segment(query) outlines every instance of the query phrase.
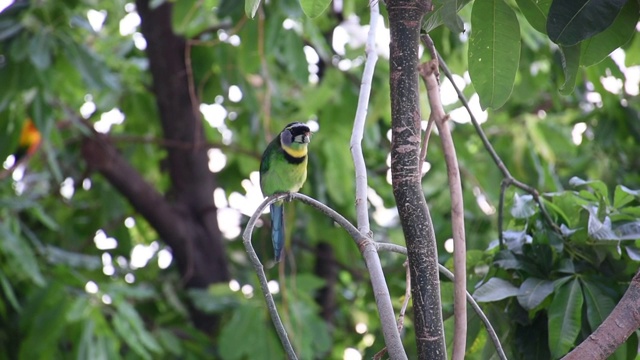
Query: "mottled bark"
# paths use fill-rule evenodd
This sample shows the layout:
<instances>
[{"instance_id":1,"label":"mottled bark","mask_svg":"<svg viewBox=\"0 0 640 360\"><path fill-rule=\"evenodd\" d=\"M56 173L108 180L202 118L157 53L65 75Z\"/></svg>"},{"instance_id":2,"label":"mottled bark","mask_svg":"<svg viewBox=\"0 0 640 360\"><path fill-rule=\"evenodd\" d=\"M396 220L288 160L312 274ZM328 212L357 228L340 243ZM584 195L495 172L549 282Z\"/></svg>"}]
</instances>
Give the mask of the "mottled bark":
<instances>
[{"instance_id":1,"label":"mottled bark","mask_svg":"<svg viewBox=\"0 0 640 360\"><path fill-rule=\"evenodd\" d=\"M421 120L419 104L418 57L419 36L422 17L431 9L431 1L415 1L389 0L387 4L391 34L390 53L390 80L392 123L391 169L393 191L407 245L409 264L411 276L412 296L416 340L419 359L446 359L446 354L441 309L436 240L429 211L422 191L420 165Z\"/></svg>"},{"instance_id":2,"label":"mottled bark","mask_svg":"<svg viewBox=\"0 0 640 360\"><path fill-rule=\"evenodd\" d=\"M201 119L194 110L197 106L189 95L185 56L186 41L172 32L171 23L171 4L167 2L152 11L149 7L148 0L138 0L135 5L142 20L141 29L147 43L147 54L153 82L152 88L157 100L164 137L167 141L185 144L194 144L193 148L185 147L168 147L167 167L171 181L170 196L163 196L151 184L147 183L139 172L126 162L104 135L96 135L86 138L83 147L83 155L92 170L98 171L129 200L132 205L154 228L162 240L171 247L175 261L188 288L205 288L214 283L227 282L229 277L223 239L217 223L217 210L213 201L213 192L215 188L215 179L208 167L208 159ZM217 327L216 317L204 314L191 307L191 317L195 326L204 331L211 332Z\"/></svg>"}]
</instances>

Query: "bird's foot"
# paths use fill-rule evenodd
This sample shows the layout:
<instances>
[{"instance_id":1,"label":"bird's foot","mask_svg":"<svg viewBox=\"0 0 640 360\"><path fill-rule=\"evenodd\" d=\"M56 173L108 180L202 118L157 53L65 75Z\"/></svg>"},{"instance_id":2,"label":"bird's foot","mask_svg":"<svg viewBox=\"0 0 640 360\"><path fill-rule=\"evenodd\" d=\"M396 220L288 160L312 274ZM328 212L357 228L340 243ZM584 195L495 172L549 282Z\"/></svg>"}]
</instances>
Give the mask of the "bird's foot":
<instances>
[{"instance_id":1,"label":"bird's foot","mask_svg":"<svg viewBox=\"0 0 640 360\"><path fill-rule=\"evenodd\" d=\"M286 195L287 193L287 198L286 196L285 201L289 202L293 201L293 196L291 192L287 192Z\"/></svg>"}]
</instances>

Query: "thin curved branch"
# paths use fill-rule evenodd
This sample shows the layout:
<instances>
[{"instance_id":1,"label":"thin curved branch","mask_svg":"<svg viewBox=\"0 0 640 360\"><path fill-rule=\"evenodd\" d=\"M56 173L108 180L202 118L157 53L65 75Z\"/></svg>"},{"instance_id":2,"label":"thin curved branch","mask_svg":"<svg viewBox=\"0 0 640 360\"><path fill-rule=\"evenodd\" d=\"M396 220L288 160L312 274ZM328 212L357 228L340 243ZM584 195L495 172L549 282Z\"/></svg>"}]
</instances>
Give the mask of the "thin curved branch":
<instances>
[{"instance_id":1,"label":"thin curved branch","mask_svg":"<svg viewBox=\"0 0 640 360\"><path fill-rule=\"evenodd\" d=\"M475 129L483 144L483 145L490 155L496 165L502 173L504 178L509 179L509 185L512 185L530 194L539 207L542 215L545 220L558 234L563 235L559 228L553 220L543 204L538 191L533 187L521 182L513 177L506 166L493 147L481 127L470 108L468 101L456 84L450 71L446 63L438 52L438 57L440 68L448 79L449 79L457 94L459 99L467 111L470 116L471 122Z\"/></svg>"},{"instance_id":2,"label":"thin curved branch","mask_svg":"<svg viewBox=\"0 0 640 360\"><path fill-rule=\"evenodd\" d=\"M451 201L452 231L454 247L453 257L456 280L454 284L454 334L452 360L463 360L465 355L467 332L467 312L465 300L466 286L466 248L463 197L460 172L454 142L448 124L449 117L445 112L442 104L438 79L438 60L435 58L419 66L419 73L425 84L427 91L429 105L431 110L430 120L432 117L438 129L446 165ZM436 49L432 46L431 53L435 53Z\"/></svg>"},{"instance_id":3,"label":"thin curved branch","mask_svg":"<svg viewBox=\"0 0 640 360\"><path fill-rule=\"evenodd\" d=\"M406 359L395 324L395 319L392 304L378 255L376 243L368 237L362 235L359 230L341 215L334 210L314 199L305 195L297 193L283 193L270 196L260 204L248 222L243 235L243 243L253 266L259 279L261 289L267 303L267 307L281 342L289 359L298 359L288 337L286 330L279 315L272 295L269 290L264 268L257 255L251 243L252 233L256 223L265 208L274 202L286 199L291 200L296 199L320 211L346 230L354 240L364 258L371 280L374 295L381 319L391 318L394 325L393 329L398 337L398 341L402 351L400 352L395 349L390 354L392 359ZM387 342L387 346L395 344ZM385 333L385 342L387 337Z\"/></svg>"},{"instance_id":4,"label":"thin curved branch","mask_svg":"<svg viewBox=\"0 0 640 360\"><path fill-rule=\"evenodd\" d=\"M367 197L367 171L361 145L363 137L365 123L368 110L373 75L378 56L376 50L375 38L377 23L379 15L378 2L373 2L370 7L371 14L370 19L370 26L365 50L366 54L366 62L362 77L358 101L350 143L351 152L355 168L355 173L356 197L355 201L356 211L356 217L358 228L363 234L368 234L370 230Z\"/></svg>"},{"instance_id":5,"label":"thin curved branch","mask_svg":"<svg viewBox=\"0 0 640 360\"><path fill-rule=\"evenodd\" d=\"M502 360L507 360L506 354L504 352L498 336L489 320L483 312L479 305L475 300L470 293L466 292L466 297L467 301L471 306L485 326L490 337L496 349L498 357ZM399 245L387 243L381 243L377 242L376 245L379 251L395 252L407 256L407 249L404 247ZM451 281L455 281L455 275L440 263L438 266L440 273L444 275Z\"/></svg>"},{"instance_id":6,"label":"thin curved branch","mask_svg":"<svg viewBox=\"0 0 640 360\"><path fill-rule=\"evenodd\" d=\"M285 351L289 360L297 360L297 356L288 337L286 330L281 320L272 295L268 287L268 283L264 272L264 268L257 255L251 243L252 232L258 219L266 207L276 201L287 198L289 194L276 194L267 198L256 210L248 222L243 235L243 243L247 252L249 259L255 270L258 276L260 286L266 301L268 310Z\"/></svg>"}]
</instances>

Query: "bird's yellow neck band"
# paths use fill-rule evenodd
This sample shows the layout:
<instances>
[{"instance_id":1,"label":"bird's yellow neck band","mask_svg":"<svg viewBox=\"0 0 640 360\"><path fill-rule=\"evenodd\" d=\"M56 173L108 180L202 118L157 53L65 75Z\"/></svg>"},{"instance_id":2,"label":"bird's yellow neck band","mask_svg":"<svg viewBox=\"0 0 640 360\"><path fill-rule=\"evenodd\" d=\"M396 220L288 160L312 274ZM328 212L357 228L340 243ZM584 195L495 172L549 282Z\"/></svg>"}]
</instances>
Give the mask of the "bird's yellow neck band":
<instances>
[{"instance_id":1,"label":"bird's yellow neck band","mask_svg":"<svg viewBox=\"0 0 640 360\"><path fill-rule=\"evenodd\" d=\"M307 148L306 144L302 145L296 146L298 148L294 148L290 146L287 146L283 144L282 147L286 153L293 157L297 158L301 158L307 155Z\"/></svg>"}]
</instances>

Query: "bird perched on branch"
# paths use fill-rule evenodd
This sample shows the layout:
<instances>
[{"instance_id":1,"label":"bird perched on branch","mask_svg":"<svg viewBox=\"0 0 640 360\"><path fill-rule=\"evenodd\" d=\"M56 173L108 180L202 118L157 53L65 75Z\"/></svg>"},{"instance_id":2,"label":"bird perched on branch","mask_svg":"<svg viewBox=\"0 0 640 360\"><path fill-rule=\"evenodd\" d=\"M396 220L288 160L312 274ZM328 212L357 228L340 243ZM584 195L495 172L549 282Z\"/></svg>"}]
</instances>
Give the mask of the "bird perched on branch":
<instances>
[{"instance_id":1,"label":"bird perched on branch","mask_svg":"<svg viewBox=\"0 0 640 360\"><path fill-rule=\"evenodd\" d=\"M32 155L36 151L40 145L42 138L41 134L31 119L27 119L22 129L17 149L14 153L15 161L16 165L23 157Z\"/></svg>"},{"instance_id":2,"label":"bird perched on branch","mask_svg":"<svg viewBox=\"0 0 640 360\"><path fill-rule=\"evenodd\" d=\"M279 193L285 193L298 192L305 182L307 175L307 151L311 133L308 126L299 122L294 122L287 125L280 133L267 147L262 156L260 167L260 186L264 195L268 196ZM282 256L285 239L284 230L284 212L283 201L278 201L270 205L272 232L272 240L274 248L275 261L279 262Z\"/></svg>"}]
</instances>

